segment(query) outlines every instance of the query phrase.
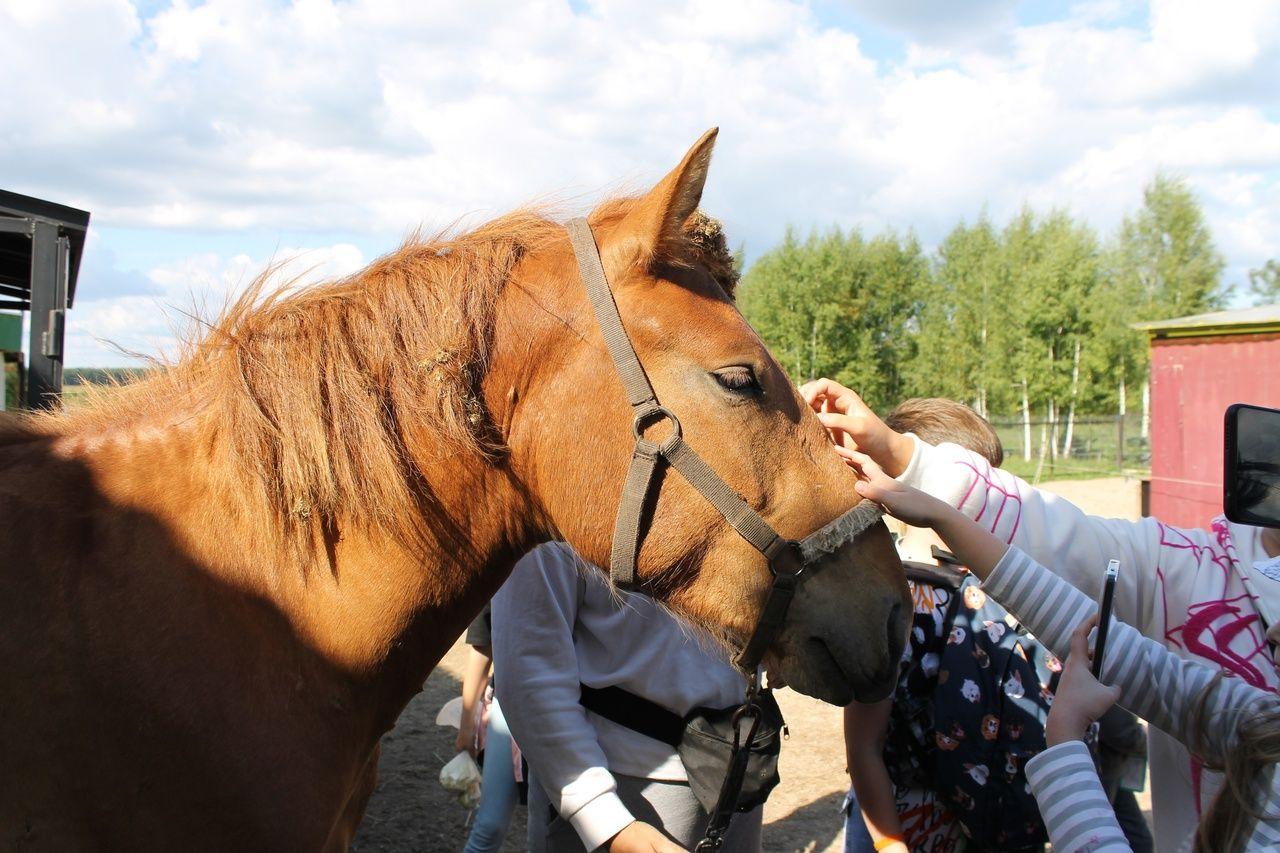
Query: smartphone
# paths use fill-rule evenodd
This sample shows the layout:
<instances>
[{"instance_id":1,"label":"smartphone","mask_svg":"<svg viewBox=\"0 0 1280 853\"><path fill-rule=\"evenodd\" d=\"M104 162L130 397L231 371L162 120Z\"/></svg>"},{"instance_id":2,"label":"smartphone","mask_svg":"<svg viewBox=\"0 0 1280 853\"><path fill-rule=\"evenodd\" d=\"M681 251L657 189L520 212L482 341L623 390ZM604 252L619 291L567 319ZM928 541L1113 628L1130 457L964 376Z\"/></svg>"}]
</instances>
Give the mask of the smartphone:
<instances>
[{"instance_id":1,"label":"smartphone","mask_svg":"<svg viewBox=\"0 0 1280 853\"><path fill-rule=\"evenodd\" d=\"M1118 560L1111 559L1106 568L1100 608L1100 616L1095 640L1091 671L1095 678L1100 677L1103 658L1113 608L1114 592L1120 564Z\"/></svg>"},{"instance_id":2,"label":"smartphone","mask_svg":"<svg viewBox=\"0 0 1280 853\"><path fill-rule=\"evenodd\" d=\"M1245 404L1234 404L1227 409L1224 421L1224 514L1232 522L1257 526L1280 527L1280 410Z\"/></svg>"}]
</instances>

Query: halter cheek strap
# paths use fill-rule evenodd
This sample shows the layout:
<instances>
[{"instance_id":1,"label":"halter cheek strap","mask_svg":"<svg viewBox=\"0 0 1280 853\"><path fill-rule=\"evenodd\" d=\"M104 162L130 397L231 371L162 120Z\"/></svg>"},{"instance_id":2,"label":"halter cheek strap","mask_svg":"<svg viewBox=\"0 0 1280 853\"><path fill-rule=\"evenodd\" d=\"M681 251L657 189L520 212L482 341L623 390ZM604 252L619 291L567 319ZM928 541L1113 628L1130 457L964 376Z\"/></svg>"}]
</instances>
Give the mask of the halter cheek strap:
<instances>
[{"instance_id":1,"label":"halter cheek strap","mask_svg":"<svg viewBox=\"0 0 1280 853\"><path fill-rule=\"evenodd\" d=\"M864 501L800 542L784 539L726 483L684 440L680 421L672 411L661 405L627 335L607 281L593 233L585 219L573 219L567 225L581 277L606 344L633 411L634 449L621 495L611 551L610 574L615 584L623 587L634 586L637 555L644 536L643 515L649 503L659 460L669 464L723 516L733 529L766 557L774 580L759 623L735 663L746 672L753 673L780 630L805 566L858 536L881 518L878 507ZM671 432L660 444L644 438L645 429L665 420L670 422Z\"/></svg>"},{"instance_id":2,"label":"halter cheek strap","mask_svg":"<svg viewBox=\"0 0 1280 853\"><path fill-rule=\"evenodd\" d=\"M636 441L622 496L613 544L610 571L614 581L624 586L634 583L635 561L642 533L639 521L660 456L679 471L726 519L745 539L767 556L775 555L786 543L767 522L750 508L683 440L680 422L674 413L660 404L626 333L606 278L592 231L585 219L575 219L568 225L580 273L606 344L634 413L633 432ZM644 429L663 420L670 421L672 432L660 445L643 438Z\"/></svg>"}]
</instances>

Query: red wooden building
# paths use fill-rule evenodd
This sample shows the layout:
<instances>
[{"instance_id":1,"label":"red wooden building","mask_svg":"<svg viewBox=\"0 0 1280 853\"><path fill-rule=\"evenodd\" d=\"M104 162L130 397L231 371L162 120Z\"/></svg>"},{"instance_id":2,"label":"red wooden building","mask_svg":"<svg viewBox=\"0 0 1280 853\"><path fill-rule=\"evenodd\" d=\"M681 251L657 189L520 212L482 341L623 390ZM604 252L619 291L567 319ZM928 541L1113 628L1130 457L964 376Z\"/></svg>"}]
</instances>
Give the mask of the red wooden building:
<instances>
[{"instance_id":1,"label":"red wooden building","mask_svg":"<svg viewBox=\"0 0 1280 853\"><path fill-rule=\"evenodd\" d=\"M1205 527L1222 511L1223 419L1226 408L1236 401L1280 408L1280 304L1233 310L1135 325L1150 335L1151 445L1150 515L1178 526Z\"/></svg>"}]
</instances>

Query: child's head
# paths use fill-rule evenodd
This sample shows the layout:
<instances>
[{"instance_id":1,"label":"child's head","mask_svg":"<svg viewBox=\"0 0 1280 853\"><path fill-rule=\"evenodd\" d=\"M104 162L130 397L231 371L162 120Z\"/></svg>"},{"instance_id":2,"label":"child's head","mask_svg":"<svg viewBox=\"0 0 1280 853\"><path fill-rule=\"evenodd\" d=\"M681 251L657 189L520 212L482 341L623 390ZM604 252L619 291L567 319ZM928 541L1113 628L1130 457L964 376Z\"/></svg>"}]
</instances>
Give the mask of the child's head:
<instances>
[{"instance_id":1,"label":"child's head","mask_svg":"<svg viewBox=\"0 0 1280 853\"><path fill-rule=\"evenodd\" d=\"M1003 450L999 437L989 423L964 404L944 398L913 398L900 403L885 419L885 423L899 433L913 433L929 444L954 443L985 457L993 466L999 467L1003 460ZM905 559L929 563L934 562L931 553L931 545L943 545L932 530L911 527L888 517L885 521L898 538L899 553Z\"/></svg>"},{"instance_id":2,"label":"child's head","mask_svg":"<svg viewBox=\"0 0 1280 853\"><path fill-rule=\"evenodd\" d=\"M885 423L899 433L911 432L930 444L954 443L985 457L995 468L1002 464L1004 453L1000 439L991 424L964 404L944 398L913 398L900 403L885 419Z\"/></svg>"}]
</instances>

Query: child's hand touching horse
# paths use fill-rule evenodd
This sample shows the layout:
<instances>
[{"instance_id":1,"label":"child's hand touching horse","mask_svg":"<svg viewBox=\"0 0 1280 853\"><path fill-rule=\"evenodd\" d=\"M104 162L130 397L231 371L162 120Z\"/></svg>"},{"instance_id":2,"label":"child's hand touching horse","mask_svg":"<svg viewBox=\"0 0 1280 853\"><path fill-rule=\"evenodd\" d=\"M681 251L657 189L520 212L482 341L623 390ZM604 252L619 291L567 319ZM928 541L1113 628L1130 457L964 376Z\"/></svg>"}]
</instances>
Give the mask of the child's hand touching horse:
<instances>
[{"instance_id":1,"label":"child's hand touching horse","mask_svg":"<svg viewBox=\"0 0 1280 853\"><path fill-rule=\"evenodd\" d=\"M817 414L837 448L860 451L868 455L893 476L901 474L909 464L915 451L915 444L910 438L894 431L866 405L856 392L832 380L823 378L805 383L799 390L804 400Z\"/></svg>"},{"instance_id":2,"label":"child's hand touching horse","mask_svg":"<svg viewBox=\"0 0 1280 853\"><path fill-rule=\"evenodd\" d=\"M859 495L878 504L893 516L913 526L932 527L959 560L984 581L1007 550L1007 545L953 507L917 489L907 486L893 478L869 455L837 445L836 450L858 474L859 480L855 486Z\"/></svg>"},{"instance_id":3,"label":"child's hand touching horse","mask_svg":"<svg viewBox=\"0 0 1280 853\"><path fill-rule=\"evenodd\" d=\"M985 580L1007 550L1007 546L993 535L955 509L939 500L890 478L869 456L837 446L837 450L858 473L859 479L855 487L860 495L879 504L892 515L911 525L933 527L955 555L981 579ZM1081 623L1072 635L1071 649L1046 726L1046 737L1049 745L1083 739L1085 730L1119 699L1120 688L1101 684L1091 674L1087 635L1099 620L1096 614Z\"/></svg>"},{"instance_id":4,"label":"child's hand touching horse","mask_svg":"<svg viewBox=\"0 0 1280 853\"><path fill-rule=\"evenodd\" d=\"M919 527L935 527L953 509L939 500L917 489L905 485L888 475L879 463L866 453L836 445L836 451L860 477L855 488L859 495L878 504L895 517L908 524Z\"/></svg>"}]
</instances>

